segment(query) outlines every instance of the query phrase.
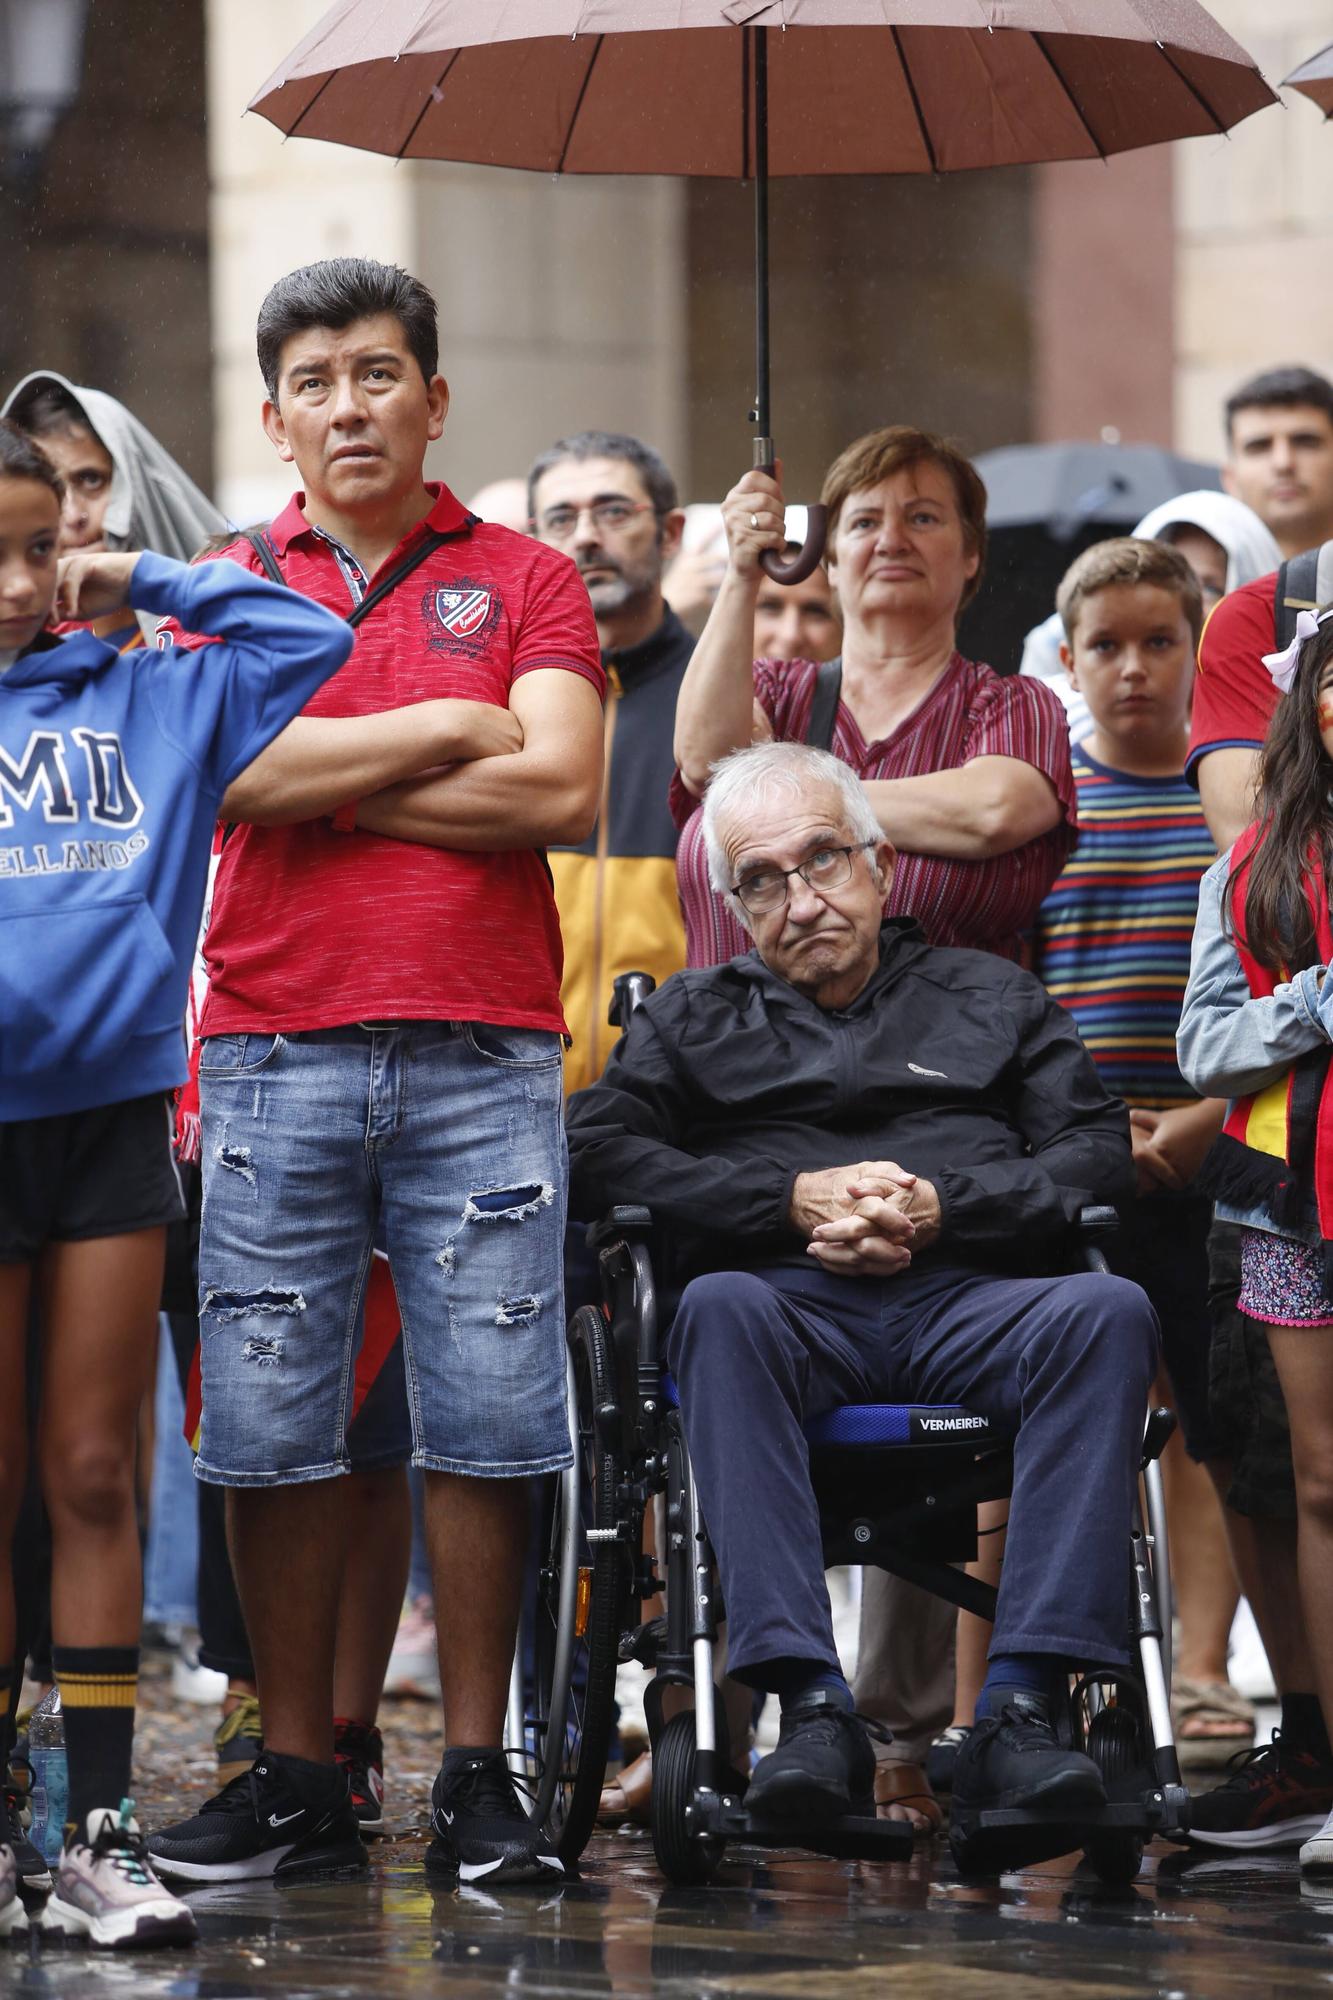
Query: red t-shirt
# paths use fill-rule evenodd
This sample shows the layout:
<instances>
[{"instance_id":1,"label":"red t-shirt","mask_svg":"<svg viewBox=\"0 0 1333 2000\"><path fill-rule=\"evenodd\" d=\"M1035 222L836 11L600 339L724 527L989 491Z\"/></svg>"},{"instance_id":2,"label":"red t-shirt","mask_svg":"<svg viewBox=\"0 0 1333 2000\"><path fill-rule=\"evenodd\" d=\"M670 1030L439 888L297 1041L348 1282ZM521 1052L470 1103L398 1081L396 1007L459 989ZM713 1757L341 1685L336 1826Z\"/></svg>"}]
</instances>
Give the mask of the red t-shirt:
<instances>
[{"instance_id":1,"label":"red t-shirt","mask_svg":"<svg viewBox=\"0 0 1333 2000\"><path fill-rule=\"evenodd\" d=\"M985 949L1016 960L1021 954L1021 933L1032 925L1043 898L1074 848L1077 835L1077 794L1071 770L1067 721L1058 699L1045 684L1031 677L1001 675L956 653L918 707L884 740L867 744L847 706L838 705L831 750L864 780L895 779L953 769L982 756L1008 756L1032 765L1048 777L1061 803L1062 817L1050 831L1001 856L971 860L904 852L899 854L885 914L909 914L918 920L932 944ZM687 962L691 967L720 963L751 948L750 940L721 897L711 890L702 833L702 807L675 772L669 798L681 835L677 851L678 882L687 931ZM759 660L754 663L754 689L778 741L804 741L819 671L812 662Z\"/></svg>"},{"instance_id":2,"label":"red t-shirt","mask_svg":"<svg viewBox=\"0 0 1333 2000\"><path fill-rule=\"evenodd\" d=\"M1194 692L1186 774L1197 787L1197 765L1211 751L1229 748L1259 749L1281 696L1262 659L1276 649L1275 609L1277 572L1242 586L1227 595L1213 610L1202 633Z\"/></svg>"},{"instance_id":3,"label":"red t-shirt","mask_svg":"<svg viewBox=\"0 0 1333 2000\"><path fill-rule=\"evenodd\" d=\"M294 1032L374 1019L470 1020L563 1031L561 938L549 874L539 851L470 852L406 842L359 830L343 834L323 819L283 826L239 825L226 842L218 869L204 950L211 979L200 1034ZM603 693L605 681L588 593L569 559L527 536L472 518L442 485L430 512L385 562L386 574L428 527L451 536L366 616L350 659L313 697L305 714L354 717L448 695L507 706L513 680L537 668L579 673ZM305 522L298 493L268 531L289 586L344 615L371 584L347 551ZM260 561L243 538L222 553L259 573ZM158 638L198 645L167 621Z\"/></svg>"}]
</instances>

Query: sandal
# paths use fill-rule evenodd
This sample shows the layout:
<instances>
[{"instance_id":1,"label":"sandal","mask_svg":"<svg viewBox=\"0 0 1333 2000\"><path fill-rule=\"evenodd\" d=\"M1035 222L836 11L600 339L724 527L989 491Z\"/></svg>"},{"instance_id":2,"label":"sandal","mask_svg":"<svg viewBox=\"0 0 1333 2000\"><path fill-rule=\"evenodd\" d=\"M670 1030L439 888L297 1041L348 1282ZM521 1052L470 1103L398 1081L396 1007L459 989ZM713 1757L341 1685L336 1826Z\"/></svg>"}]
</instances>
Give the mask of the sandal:
<instances>
[{"instance_id":1,"label":"sandal","mask_svg":"<svg viewBox=\"0 0 1333 2000\"><path fill-rule=\"evenodd\" d=\"M1254 1706L1229 1683L1200 1680L1182 1676L1173 1680L1171 1705L1177 1752L1182 1765L1216 1768L1226 1764L1237 1752L1247 1750L1253 1745L1256 1720Z\"/></svg>"},{"instance_id":2,"label":"sandal","mask_svg":"<svg viewBox=\"0 0 1333 2000\"><path fill-rule=\"evenodd\" d=\"M888 1807L904 1808L910 1816L907 1822L918 1836L928 1838L940 1830L943 1822L942 1809L931 1789L923 1769L915 1764L881 1761L876 1766L874 1793L878 1818L893 1818Z\"/></svg>"},{"instance_id":3,"label":"sandal","mask_svg":"<svg viewBox=\"0 0 1333 2000\"><path fill-rule=\"evenodd\" d=\"M629 1822L640 1825L648 1825L651 1819L652 1755L649 1748L623 1767L618 1777L603 1787L596 1818L600 1825L619 1825Z\"/></svg>"}]
</instances>

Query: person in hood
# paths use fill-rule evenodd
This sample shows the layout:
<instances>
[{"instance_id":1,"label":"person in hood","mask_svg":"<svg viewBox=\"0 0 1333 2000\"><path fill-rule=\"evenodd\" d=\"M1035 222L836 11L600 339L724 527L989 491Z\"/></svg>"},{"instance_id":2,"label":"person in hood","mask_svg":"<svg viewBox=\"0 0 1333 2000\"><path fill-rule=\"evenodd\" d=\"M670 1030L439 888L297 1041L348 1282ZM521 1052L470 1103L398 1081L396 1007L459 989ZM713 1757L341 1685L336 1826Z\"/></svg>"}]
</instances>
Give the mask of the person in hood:
<instances>
[{"instance_id":1,"label":"person in hood","mask_svg":"<svg viewBox=\"0 0 1333 2000\"><path fill-rule=\"evenodd\" d=\"M39 370L26 375L8 396L1 412L34 439L59 470L64 483L59 549L61 555L104 550L149 550L178 561L190 561L207 540L227 529L225 518L153 435L122 403L106 392L73 384L55 371ZM145 619L142 632L134 614L123 608L95 621L96 635L124 647L152 639L152 627Z\"/></svg>"},{"instance_id":2,"label":"person in hood","mask_svg":"<svg viewBox=\"0 0 1333 2000\"><path fill-rule=\"evenodd\" d=\"M189 1941L194 1919L156 1880L128 1805L142 1591L134 1479L136 1417L148 1383L167 1224L183 1211L170 1145L169 1093L184 1080L183 1010L215 822L227 787L347 658L354 637L343 620L226 562L193 568L150 553L92 550L57 563L64 487L57 469L24 431L0 419L0 1663L13 1660L15 1634L10 1549L26 1464L25 1324L38 1272L45 1292L39 1468L53 1535L53 1663L63 1698L70 1781L69 1824L45 1925L98 1945ZM216 639L196 656L116 648L85 628L61 639L47 628L53 612L87 626L120 615L127 606L155 617L174 616ZM13 1847L0 1844L0 1934L12 1927L16 1863Z\"/></svg>"},{"instance_id":3,"label":"person in hood","mask_svg":"<svg viewBox=\"0 0 1333 2000\"><path fill-rule=\"evenodd\" d=\"M1124 1573L1145 1405L1157 1362L1157 1319L1137 1285L1103 1275L1021 1276L1059 1250L1086 1204L1119 1201L1131 1188L1127 1114L1106 1092L1072 1022L1032 975L992 953L929 946L911 918L881 919L896 858L853 770L835 756L801 745L763 744L736 751L717 766L703 808L712 879L754 939L748 955L671 978L634 1013L599 1082L570 1099L571 1201L583 1215L643 1202L673 1241L683 1293L665 1345L728 1611L729 1672L782 1700L780 1745L755 1768L746 1804L800 1824L816 1813L873 1812L874 1751L838 1665L802 1424L839 1403L886 1400L963 1404L1014 1433L1015 1478L998 1612L977 1723L954 1765L954 1810L1042 1798L1078 1814L1106 1798L1095 1764L1058 1746L1050 1719L1055 1689L1079 1662L1128 1666Z\"/></svg>"}]
</instances>

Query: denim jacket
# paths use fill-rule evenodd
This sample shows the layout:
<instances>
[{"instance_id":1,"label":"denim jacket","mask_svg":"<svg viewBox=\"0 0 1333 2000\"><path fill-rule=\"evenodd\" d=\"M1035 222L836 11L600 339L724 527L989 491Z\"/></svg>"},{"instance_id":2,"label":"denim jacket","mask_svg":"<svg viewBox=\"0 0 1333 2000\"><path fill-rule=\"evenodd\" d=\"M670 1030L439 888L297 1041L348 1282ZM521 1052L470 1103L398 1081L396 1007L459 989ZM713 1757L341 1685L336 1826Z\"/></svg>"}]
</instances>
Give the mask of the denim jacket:
<instances>
[{"instance_id":1,"label":"denim jacket","mask_svg":"<svg viewBox=\"0 0 1333 2000\"><path fill-rule=\"evenodd\" d=\"M1319 986L1320 966L1306 968L1265 998L1252 997L1241 962L1225 923L1223 901L1230 868L1230 854L1219 857L1202 878L1189 977L1177 1034L1177 1057L1182 1074L1201 1095L1236 1099L1250 1095L1277 1081L1301 1055L1333 1038L1333 979ZM1313 1243L1321 1240L1314 1218L1300 1233L1278 1228L1266 1208L1240 1209L1219 1201L1216 1212L1220 1219Z\"/></svg>"}]
</instances>

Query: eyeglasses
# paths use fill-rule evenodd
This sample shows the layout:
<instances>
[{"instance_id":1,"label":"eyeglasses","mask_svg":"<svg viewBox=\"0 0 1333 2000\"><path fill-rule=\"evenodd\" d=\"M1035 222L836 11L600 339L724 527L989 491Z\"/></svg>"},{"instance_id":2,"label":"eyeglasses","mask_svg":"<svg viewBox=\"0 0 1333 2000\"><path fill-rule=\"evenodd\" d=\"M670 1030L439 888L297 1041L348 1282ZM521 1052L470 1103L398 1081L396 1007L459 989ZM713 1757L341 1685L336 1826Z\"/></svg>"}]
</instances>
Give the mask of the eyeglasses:
<instances>
[{"instance_id":1,"label":"eyeglasses","mask_svg":"<svg viewBox=\"0 0 1333 2000\"><path fill-rule=\"evenodd\" d=\"M624 529L633 517L645 511L655 511L651 502L635 503L625 500L604 500L583 508L568 506L552 508L541 519L539 524L543 535L558 541L569 540L575 533L584 514L588 515L599 532L616 532Z\"/></svg>"},{"instance_id":2,"label":"eyeglasses","mask_svg":"<svg viewBox=\"0 0 1333 2000\"><path fill-rule=\"evenodd\" d=\"M821 848L798 867L786 870L763 868L756 870L734 885L733 892L744 908L751 914L763 914L775 910L789 899L789 879L796 874L809 886L821 892L844 887L852 878L852 856L878 845L878 841L872 840L849 846Z\"/></svg>"}]
</instances>

